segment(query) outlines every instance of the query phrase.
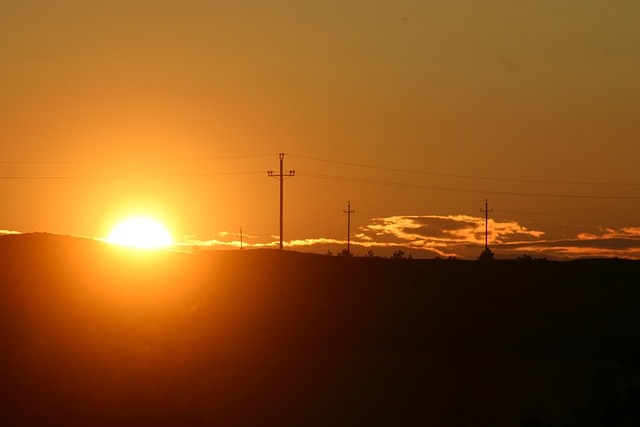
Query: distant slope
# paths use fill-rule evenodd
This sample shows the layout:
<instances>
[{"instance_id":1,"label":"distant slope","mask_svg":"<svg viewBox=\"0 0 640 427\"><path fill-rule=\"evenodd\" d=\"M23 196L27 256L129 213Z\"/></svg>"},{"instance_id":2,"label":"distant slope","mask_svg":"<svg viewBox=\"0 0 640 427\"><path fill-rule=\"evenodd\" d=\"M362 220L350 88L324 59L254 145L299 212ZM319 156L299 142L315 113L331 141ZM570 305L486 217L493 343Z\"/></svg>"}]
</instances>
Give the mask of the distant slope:
<instances>
[{"instance_id":1,"label":"distant slope","mask_svg":"<svg viewBox=\"0 0 640 427\"><path fill-rule=\"evenodd\" d=\"M586 426L596 410L606 426L622 420L638 421L632 399L639 385L640 331L640 262L609 260L569 262L491 262L343 258L269 250L184 253L127 249L88 239L44 234L0 236L0 366L2 370L0 417L5 425L463 425L521 425L544 422ZM616 405L598 398L599 393L619 396Z\"/></svg>"}]
</instances>

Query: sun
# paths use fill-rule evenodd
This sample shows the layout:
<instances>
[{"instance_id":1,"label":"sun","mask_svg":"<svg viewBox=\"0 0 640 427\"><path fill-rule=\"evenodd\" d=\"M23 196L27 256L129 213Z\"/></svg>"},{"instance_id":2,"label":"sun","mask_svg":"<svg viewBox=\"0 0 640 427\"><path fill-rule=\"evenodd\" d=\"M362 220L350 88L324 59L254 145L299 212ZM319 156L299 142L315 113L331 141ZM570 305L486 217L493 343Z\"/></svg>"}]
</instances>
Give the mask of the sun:
<instances>
[{"instance_id":1,"label":"sun","mask_svg":"<svg viewBox=\"0 0 640 427\"><path fill-rule=\"evenodd\" d=\"M171 235L164 226L155 220L147 217L135 217L124 220L114 227L106 242L127 246L142 248L159 248L171 246L174 243Z\"/></svg>"}]
</instances>

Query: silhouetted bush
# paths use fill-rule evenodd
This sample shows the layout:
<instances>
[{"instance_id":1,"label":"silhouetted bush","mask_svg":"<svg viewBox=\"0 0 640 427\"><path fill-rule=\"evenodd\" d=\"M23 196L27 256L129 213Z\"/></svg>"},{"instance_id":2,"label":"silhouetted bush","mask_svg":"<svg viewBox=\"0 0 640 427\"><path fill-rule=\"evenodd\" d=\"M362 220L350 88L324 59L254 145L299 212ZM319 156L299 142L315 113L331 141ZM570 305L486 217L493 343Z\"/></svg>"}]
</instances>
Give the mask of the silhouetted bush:
<instances>
[{"instance_id":1,"label":"silhouetted bush","mask_svg":"<svg viewBox=\"0 0 640 427\"><path fill-rule=\"evenodd\" d=\"M522 261L545 261L548 259L545 257L539 258L535 258L530 256L526 254L521 255L523 256L517 258L517 260Z\"/></svg>"},{"instance_id":2,"label":"silhouetted bush","mask_svg":"<svg viewBox=\"0 0 640 427\"><path fill-rule=\"evenodd\" d=\"M490 261L494 259L494 253L488 248L486 248L480 255L478 259L478 260L483 261Z\"/></svg>"},{"instance_id":3,"label":"silhouetted bush","mask_svg":"<svg viewBox=\"0 0 640 427\"><path fill-rule=\"evenodd\" d=\"M343 249L338 255L338 256L349 257L353 257L354 255L349 250L345 249Z\"/></svg>"},{"instance_id":4,"label":"silhouetted bush","mask_svg":"<svg viewBox=\"0 0 640 427\"><path fill-rule=\"evenodd\" d=\"M392 258L393 259L405 259L405 253L401 250L397 250L397 251L393 253Z\"/></svg>"}]
</instances>

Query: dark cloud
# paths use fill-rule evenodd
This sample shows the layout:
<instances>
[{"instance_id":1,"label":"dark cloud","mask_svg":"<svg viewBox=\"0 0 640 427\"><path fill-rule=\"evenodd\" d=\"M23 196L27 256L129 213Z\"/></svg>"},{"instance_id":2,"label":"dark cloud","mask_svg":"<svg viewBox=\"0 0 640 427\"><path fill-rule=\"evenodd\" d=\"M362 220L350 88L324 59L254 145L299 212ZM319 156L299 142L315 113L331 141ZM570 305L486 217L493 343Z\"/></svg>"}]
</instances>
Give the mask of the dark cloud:
<instances>
[{"instance_id":1,"label":"dark cloud","mask_svg":"<svg viewBox=\"0 0 640 427\"><path fill-rule=\"evenodd\" d=\"M409 241L422 240L435 243L484 243L485 229L485 222L484 218L465 215L450 215L446 216L426 215L424 216L397 216L374 219L372 224L362 227L365 232L370 231L379 236L393 236L398 239ZM489 234L492 241L503 243L504 242L537 239L545 233L540 231L529 230L516 222L489 220Z\"/></svg>"},{"instance_id":2,"label":"dark cloud","mask_svg":"<svg viewBox=\"0 0 640 427\"><path fill-rule=\"evenodd\" d=\"M455 257L463 259L476 259L484 249L485 239L485 218L465 215L443 215L405 216L400 215L381 218L374 218L371 223L360 227L351 240L352 251L362 255L373 250L377 255L388 256L398 249L422 258L444 257ZM640 259L640 228L634 227L620 228L592 227L572 238L547 239L545 232L526 228L515 221L489 221L489 245L499 258L514 258L526 255L551 259L570 259L588 257L615 257ZM291 249L326 253L330 251L337 253L346 248L346 239L312 237L286 241L285 246ZM192 239L184 244L215 248L238 248L240 244L235 233L220 233L219 237L228 237L229 242L216 239L200 241ZM278 236L252 236L243 246L250 248L278 247Z\"/></svg>"}]
</instances>

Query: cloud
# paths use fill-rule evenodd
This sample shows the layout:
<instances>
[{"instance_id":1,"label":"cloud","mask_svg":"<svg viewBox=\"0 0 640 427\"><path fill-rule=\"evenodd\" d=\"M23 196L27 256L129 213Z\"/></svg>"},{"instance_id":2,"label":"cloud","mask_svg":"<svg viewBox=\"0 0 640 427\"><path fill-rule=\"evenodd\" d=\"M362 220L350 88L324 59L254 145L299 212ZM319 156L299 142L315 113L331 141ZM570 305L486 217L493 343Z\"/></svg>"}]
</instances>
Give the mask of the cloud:
<instances>
[{"instance_id":1,"label":"cloud","mask_svg":"<svg viewBox=\"0 0 640 427\"><path fill-rule=\"evenodd\" d=\"M371 224L361 227L362 234L365 238L360 237L351 245L373 246L382 247L387 246L394 247L400 245L411 249L434 253L440 256L454 256L462 258L477 258L485 243L485 218L466 215L425 215L417 216L399 215L373 219ZM578 234L575 238L556 240L547 239L545 231L529 229L515 221L508 220L498 221L490 219L488 224L489 244L496 254L505 258L513 258L527 254L554 259L567 259L589 257L616 257L640 259L640 227L611 228L599 226Z\"/></svg>"},{"instance_id":2,"label":"cloud","mask_svg":"<svg viewBox=\"0 0 640 427\"><path fill-rule=\"evenodd\" d=\"M577 237L581 240L613 239L619 238L640 239L640 227L626 227L618 229L615 229L603 227L597 227L595 231L590 233L588 232L579 233Z\"/></svg>"},{"instance_id":3,"label":"cloud","mask_svg":"<svg viewBox=\"0 0 640 427\"><path fill-rule=\"evenodd\" d=\"M506 246L501 249L515 251L519 253L532 253L558 259L593 258L607 257L608 258L616 257L621 258L640 259L640 239L630 239L614 238L612 239L591 239L587 240L583 239L536 242L528 245L520 245Z\"/></svg>"},{"instance_id":4,"label":"cloud","mask_svg":"<svg viewBox=\"0 0 640 427\"><path fill-rule=\"evenodd\" d=\"M279 245L279 237L270 235L268 236L258 236L241 233L225 231L215 233L216 238L204 239L199 239L192 235L185 235L182 242L176 244L177 246L205 248L212 249L223 249L254 248L274 247ZM266 242L254 242L259 239L266 240ZM239 239L242 235L242 241Z\"/></svg>"},{"instance_id":5,"label":"cloud","mask_svg":"<svg viewBox=\"0 0 640 427\"><path fill-rule=\"evenodd\" d=\"M552 240L541 240L530 242L520 242L503 245L499 248L509 251L514 251L518 253L536 253L555 258L562 259L605 257L612 257L640 259L640 227L629 227L615 228L600 226L595 226L586 231L578 233L575 238Z\"/></svg>"},{"instance_id":6,"label":"cloud","mask_svg":"<svg viewBox=\"0 0 640 427\"><path fill-rule=\"evenodd\" d=\"M403 241L414 245L421 244L427 247L444 247L454 244L483 244L485 240L485 218L466 215L423 215L421 216L395 216L374 219L372 224L362 227L365 234L368 232L379 238L385 238L389 241ZM541 231L530 230L514 221L499 221L489 220L489 240L498 244L516 241L529 241L538 239L546 233Z\"/></svg>"},{"instance_id":7,"label":"cloud","mask_svg":"<svg viewBox=\"0 0 640 427\"><path fill-rule=\"evenodd\" d=\"M468 241L455 236L451 230L479 229L480 225L477 221L470 221L461 216L452 218L440 217L395 216L387 218L374 220L372 224L362 227L352 235L351 243L352 251L358 248L369 250L374 250L378 253L388 255L397 250L420 252L423 257L448 256L457 256L456 252L450 250L449 244L461 241ZM283 242L286 248L298 250L311 250L325 253L329 251L337 253L346 248L348 240L324 237L310 237L299 239L294 239ZM217 249L230 249L239 247L239 242L235 233L224 232L216 234L219 238L204 240L190 239L188 244ZM273 248L279 246L279 236L262 236L263 242L245 242L244 247L249 248ZM438 234L439 238L430 238L425 232L425 226L433 234ZM224 237L234 237L233 241L225 241ZM429 221L440 224L434 226ZM478 239L472 238L473 243Z\"/></svg>"},{"instance_id":8,"label":"cloud","mask_svg":"<svg viewBox=\"0 0 640 427\"><path fill-rule=\"evenodd\" d=\"M242 236L243 240L246 239L257 239L261 237L262 236L257 236L248 234L243 232L242 234L238 232L234 232L222 231L223 232L219 232L216 234L220 237L234 237L238 238Z\"/></svg>"},{"instance_id":9,"label":"cloud","mask_svg":"<svg viewBox=\"0 0 640 427\"><path fill-rule=\"evenodd\" d=\"M240 241L231 241L227 242L215 239L202 240L190 238L184 240L186 241L176 244L182 246L191 246L213 248L219 249L226 248L240 248Z\"/></svg>"},{"instance_id":10,"label":"cloud","mask_svg":"<svg viewBox=\"0 0 640 427\"><path fill-rule=\"evenodd\" d=\"M362 226L352 235L351 244L352 252L359 253L375 250L377 255L388 256L399 249L419 257L455 257L465 259L476 259L484 248L485 240L485 218L466 215L397 215L372 219L369 224ZM589 257L612 257L640 259L640 227L630 227L614 228L601 226L587 227L573 237L558 239L549 239L544 231L527 228L516 221L506 220L501 221L489 220L489 245L498 258L515 258L525 254L552 259L569 259ZM289 249L325 253L329 251L337 253L346 248L347 240L319 236L285 241L285 247ZM231 232L217 233L218 238L203 240L188 238L183 245L204 247L214 249L236 249L240 247L239 235ZM243 241L244 248L278 248L279 236L252 236ZM226 242L224 236L232 239Z\"/></svg>"},{"instance_id":11,"label":"cloud","mask_svg":"<svg viewBox=\"0 0 640 427\"><path fill-rule=\"evenodd\" d=\"M22 234L21 232L9 230L0 230L0 235L11 235Z\"/></svg>"},{"instance_id":12,"label":"cloud","mask_svg":"<svg viewBox=\"0 0 640 427\"><path fill-rule=\"evenodd\" d=\"M340 240L328 238L308 238L304 239L292 240L286 243L286 246L291 247L309 246L322 244L324 245L328 244L337 245L345 245L347 244L346 240Z\"/></svg>"}]
</instances>

